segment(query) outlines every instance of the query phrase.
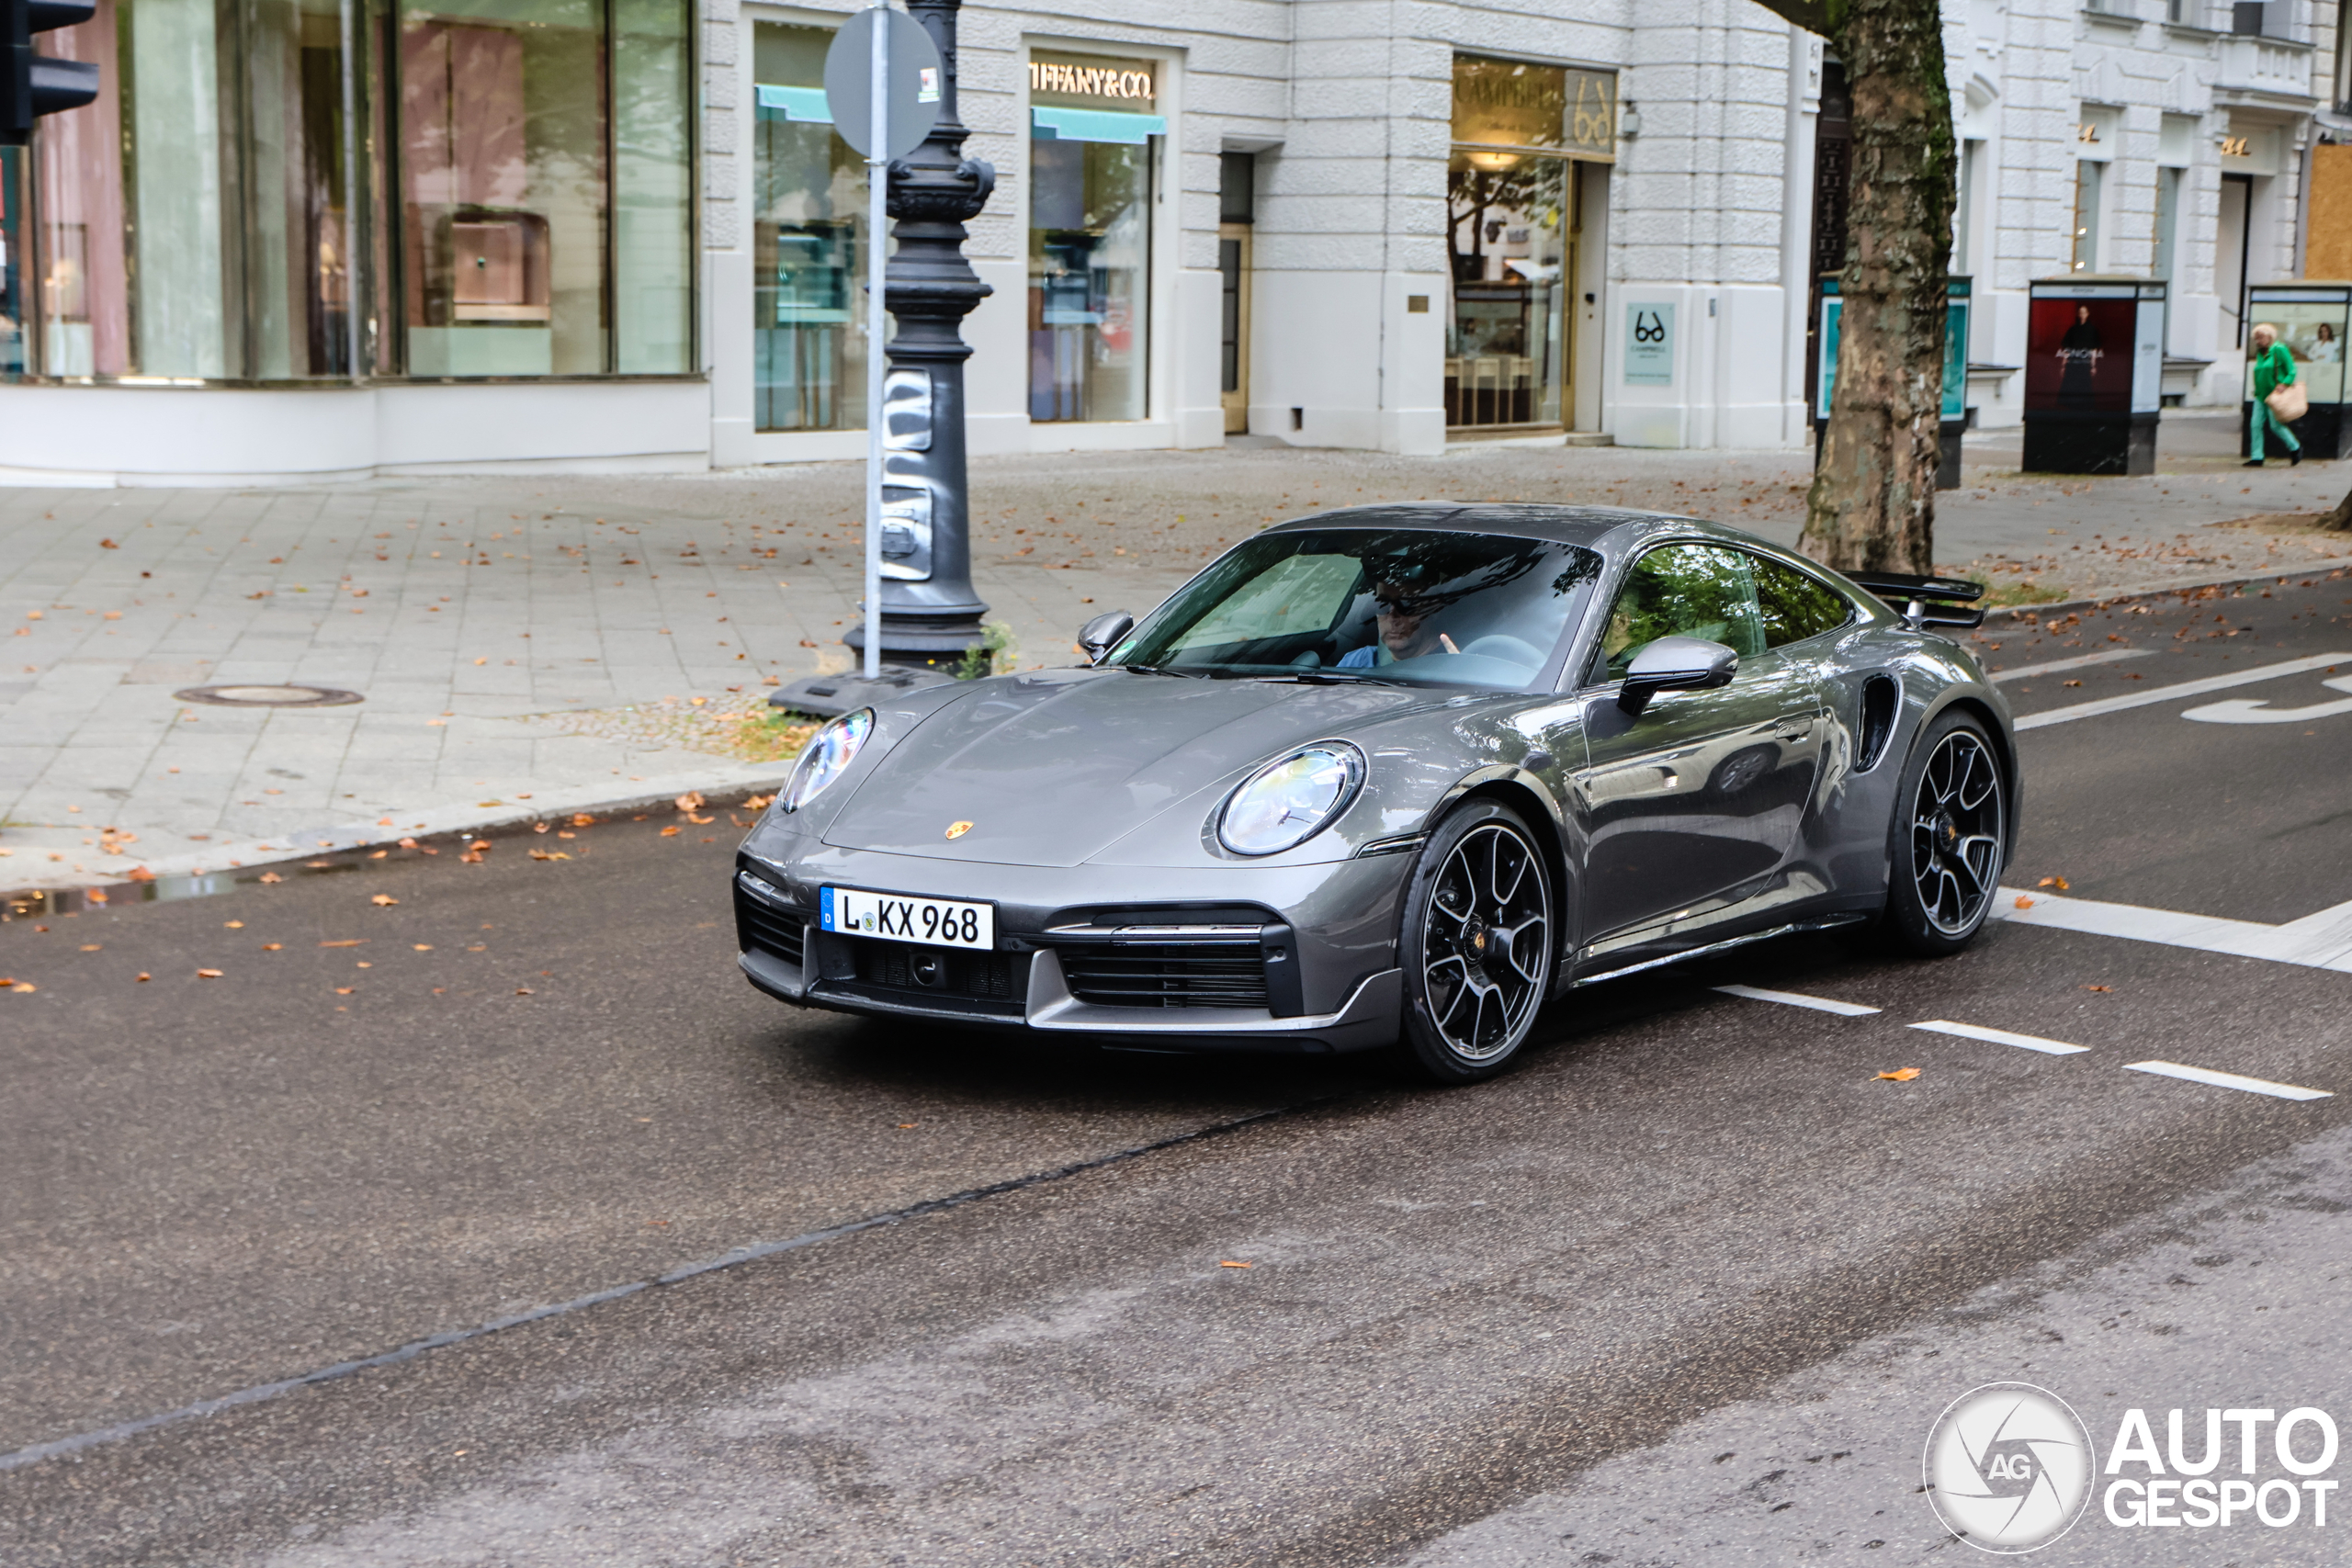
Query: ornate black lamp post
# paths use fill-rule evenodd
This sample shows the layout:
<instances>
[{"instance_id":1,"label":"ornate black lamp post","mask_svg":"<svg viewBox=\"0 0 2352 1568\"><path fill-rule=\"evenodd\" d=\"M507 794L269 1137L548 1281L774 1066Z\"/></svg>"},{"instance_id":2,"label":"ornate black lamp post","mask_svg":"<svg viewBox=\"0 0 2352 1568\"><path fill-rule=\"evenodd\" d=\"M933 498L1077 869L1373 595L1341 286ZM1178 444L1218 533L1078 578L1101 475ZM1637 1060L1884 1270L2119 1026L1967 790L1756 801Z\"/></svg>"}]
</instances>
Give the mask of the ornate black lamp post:
<instances>
[{"instance_id":1,"label":"ornate black lamp post","mask_svg":"<svg viewBox=\"0 0 2352 1568\"><path fill-rule=\"evenodd\" d=\"M962 254L967 221L983 209L996 181L990 164L961 156L967 131L957 115L956 27L961 0L909 0L908 10L935 45L944 67L942 111L931 135L911 155L889 166L888 209L899 247L887 265L885 303L898 323L888 349L880 646L885 661L901 666L954 663L981 640L987 610L971 585L963 366L973 351L960 335L960 322L989 292ZM867 626L862 622L843 640L862 652Z\"/></svg>"}]
</instances>

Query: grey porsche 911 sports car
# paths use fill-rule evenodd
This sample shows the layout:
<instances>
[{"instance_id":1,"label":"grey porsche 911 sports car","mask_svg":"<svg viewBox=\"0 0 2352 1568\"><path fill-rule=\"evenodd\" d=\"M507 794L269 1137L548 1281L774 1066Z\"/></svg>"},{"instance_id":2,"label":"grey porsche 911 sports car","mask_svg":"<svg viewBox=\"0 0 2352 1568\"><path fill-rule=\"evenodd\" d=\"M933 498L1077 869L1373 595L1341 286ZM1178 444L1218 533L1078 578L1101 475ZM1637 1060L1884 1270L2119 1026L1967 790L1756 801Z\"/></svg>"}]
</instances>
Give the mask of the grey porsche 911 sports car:
<instances>
[{"instance_id":1,"label":"grey porsche 911 sports car","mask_svg":"<svg viewBox=\"0 0 2352 1568\"><path fill-rule=\"evenodd\" d=\"M743 971L760 990L797 1004L911 1020L1025 1028L1126 1046L1344 1052L1397 1044L1444 1082L1492 1075L1522 1046L1544 1003L1572 987L1787 932L1873 922L1891 943L1923 956L1956 952L1984 923L2018 822L2018 766L2007 705L1948 629L1978 624L1975 583L1922 577L1844 578L1746 533L1690 518L1580 507L1426 502L1341 510L1271 527L1230 548L1143 619L1105 615L1080 634L1091 665L892 690L824 725L739 853L734 886Z\"/></svg>"}]
</instances>

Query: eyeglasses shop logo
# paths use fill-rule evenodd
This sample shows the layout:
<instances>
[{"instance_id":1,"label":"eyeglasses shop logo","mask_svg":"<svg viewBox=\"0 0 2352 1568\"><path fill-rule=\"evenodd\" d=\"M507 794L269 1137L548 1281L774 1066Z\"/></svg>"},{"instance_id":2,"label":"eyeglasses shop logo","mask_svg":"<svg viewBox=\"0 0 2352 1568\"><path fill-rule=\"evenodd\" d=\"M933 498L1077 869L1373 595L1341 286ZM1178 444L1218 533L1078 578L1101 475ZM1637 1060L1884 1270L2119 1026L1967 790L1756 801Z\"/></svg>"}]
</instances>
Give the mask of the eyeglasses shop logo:
<instances>
[{"instance_id":1,"label":"eyeglasses shop logo","mask_svg":"<svg viewBox=\"0 0 2352 1568\"><path fill-rule=\"evenodd\" d=\"M2056 1540L2075 1524L2088 1497L2096 1462L2087 1430L2070 1406L2054 1395L2033 1385L2004 1382L1976 1388L1948 1405L1930 1432L1924 1461L1927 1494L1939 1517L1954 1535L1983 1550L2006 1555L2031 1551Z\"/></svg>"},{"instance_id":2,"label":"eyeglasses shop logo","mask_svg":"<svg viewBox=\"0 0 2352 1568\"><path fill-rule=\"evenodd\" d=\"M1931 1430L1925 1461L1927 1494L1939 1517L1956 1536L1983 1550L2002 1554L2028 1553L2060 1539L2079 1518L2096 1485L2108 1525L2124 1528L2215 1528L2252 1522L2270 1528L2324 1528L2335 1480L2324 1478L2338 1456L2338 1429L2328 1413L2320 1409L2210 1408L2203 1413L2201 1443L2193 1458L2187 1449L2196 1426L2180 1408L2163 1413L2165 1439L2161 1447L2146 1410L2125 1409L2102 1476L2086 1430L2071 1407L2050 1392L2023 1383L1995 1383L1973 1390L1948 1407ZM2238 1475L2227 1476L2224 1461L2235 1458ZM2233 1444L2223 1427L2236 1428Z\"/></svg>"}]
</instances>

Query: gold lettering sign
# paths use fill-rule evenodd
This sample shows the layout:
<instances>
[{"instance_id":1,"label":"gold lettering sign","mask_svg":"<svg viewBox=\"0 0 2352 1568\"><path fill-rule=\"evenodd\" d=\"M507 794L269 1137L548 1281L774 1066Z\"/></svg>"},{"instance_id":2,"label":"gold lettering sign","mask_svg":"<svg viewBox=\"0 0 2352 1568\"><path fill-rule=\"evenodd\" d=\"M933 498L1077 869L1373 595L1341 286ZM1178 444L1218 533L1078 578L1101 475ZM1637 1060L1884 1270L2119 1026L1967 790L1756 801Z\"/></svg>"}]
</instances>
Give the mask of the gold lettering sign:
<instances>
[{"instance_id":1,"label":"gold lettering sign","mask_svg":"<svg viewBox=\"0 0 2352 1568\"><path fill-rule=\"evenodd\" d=\"M2085 122L2078 125L2078 141L2086 143L2096 143L2099 141L2097 124L2090 122Z\"/></svg>"},{"instance_id":2,"label":"gold lettering sign","mask_svg":"<svg viewBox=\"0 0 2352 1568\"><path fill-rule=\"evenodd\" d=\"M1040 57L1030 62L1031 93L1039 101L1061 102L1064 107L1116 107L1139 112L1151 108L1157 93L1150 62Z\"/></svg>"},{"instance_id":3,"label":"gold lettering sign","mask_svg":"<svg viewBox=\"0 0 2352 1568\"><path fill-rule=\"evenodd\" d=\"M1614 157L1618 126L1617 82L1613 73L1464 55L1454 60L1452 139L1458 144L1569 152L1604 158Z\"/></svg>"},{"instance_id":4,"label":"gold lettering sign","mask_svg":"<svg viewBox=\"0 0 2352 1568\"><path fill-rule=\"evenodd\" d=\"M2221 154L2225 157L2246 157L2250 155L2249 140L2246 136L2224 136L2219 141Z\"/></svg>"}]
</instances>

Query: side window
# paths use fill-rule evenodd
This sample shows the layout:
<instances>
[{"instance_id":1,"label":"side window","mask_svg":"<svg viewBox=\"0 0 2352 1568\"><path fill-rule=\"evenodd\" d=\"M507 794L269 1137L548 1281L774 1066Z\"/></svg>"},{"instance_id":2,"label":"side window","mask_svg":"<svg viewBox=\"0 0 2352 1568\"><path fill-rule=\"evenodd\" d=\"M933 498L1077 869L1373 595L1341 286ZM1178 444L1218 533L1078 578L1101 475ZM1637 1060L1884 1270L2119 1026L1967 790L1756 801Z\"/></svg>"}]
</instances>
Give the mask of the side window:
<instances>
[{"instance_id":1,"label":"side window","mask_svg":"<svg viewBox=\"0 0 2352 1568\"><path fill-rule=\"evenodd\" d=\"M1754 571L1766 647L1776 648L1838 628L1851 617L1851 607L1833 590L1798 570L1765 558L1754 558Z\"/></svg>"},{"instance_id":2,"label":"side window","mask_svg":"<svg viewBox=\"0 0 2352 1568\"><path fill-rule=\"evenodd\" d=\"M1753 569L1766 564L1742 551L1712 546L1673 545L1649 551L1634 565L1611 606L1600 649L1606 660L1604 679L1620 679L1640 649L1659 637L1679 635L1725 644L1744 658L1760 653L1765 647Z\"/></svg>"}]
</instances>

